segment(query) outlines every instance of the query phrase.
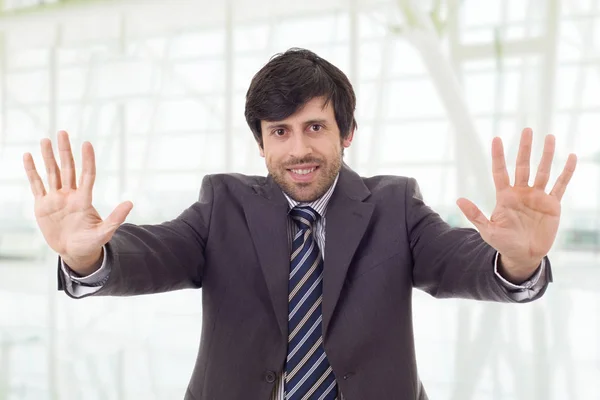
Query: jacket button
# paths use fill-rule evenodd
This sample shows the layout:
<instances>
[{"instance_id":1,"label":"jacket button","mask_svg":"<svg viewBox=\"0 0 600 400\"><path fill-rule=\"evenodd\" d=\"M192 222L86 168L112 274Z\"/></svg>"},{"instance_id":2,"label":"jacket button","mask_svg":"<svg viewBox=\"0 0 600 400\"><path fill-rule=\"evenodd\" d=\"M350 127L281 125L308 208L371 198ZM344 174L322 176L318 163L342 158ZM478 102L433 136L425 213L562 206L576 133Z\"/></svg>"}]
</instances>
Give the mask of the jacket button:
<instances>
[{"instance_id":1,"label":"jacket button","mask_svg":"<svg viewBox=\"0 0 600 400\"><path fill-rule=\"evenodd\" d=\"M275 382L276 376L274 372L272 371L267 371L265 375L265 378L266 382L271 383Z\"/></svg>"}]
</instances>

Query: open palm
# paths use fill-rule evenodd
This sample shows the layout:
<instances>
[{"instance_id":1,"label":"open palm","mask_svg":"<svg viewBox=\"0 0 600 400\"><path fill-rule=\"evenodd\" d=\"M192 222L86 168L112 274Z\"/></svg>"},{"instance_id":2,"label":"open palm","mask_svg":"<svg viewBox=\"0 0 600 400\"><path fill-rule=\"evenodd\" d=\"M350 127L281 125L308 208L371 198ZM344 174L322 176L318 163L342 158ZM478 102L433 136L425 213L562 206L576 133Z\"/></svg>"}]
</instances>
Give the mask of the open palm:
<instances>
[{"instance_id":1,"label":"open palm","mask_svg":"<svg viewBox=\"0 0 600 400\"><path fill-rule=\"evenodd\" d=\"M93 147L88 141L82 145L82 171L78 185L76 185L75 166L67 132L61 131L58 136L58 145L62 169L59 170L49 139L42 139L41 148L48 179L48 192L37 171L31 153L26 153L23 158L24 165L35 200L35 214L38 225L49 246L66 260L70 261L69 265L87 267L94 261L104 244L108 242L117 228L125 219L132 207L131 201L122 203L104 221L92 204L92 195L95 178L95 159Z\"/></svg>"},{"instance_id":2,"label":"open palm","mask_svg":"<svg viewBox=\"0 0 600 400\"><path fill-rule=\"evenodd\" d=\"M493 176L496 189L496 205L489 219L469 200L460 197L457 204L466 217L477 227L483 239L500 253L505 267L517 278L526 278L550 250L555 240L559 225L561 210L561 199L574 172L577 160L575 154L570 154L563 170L549 194L545 192L549 177L555 149L555 137L551 135L546 136L543 155L538 168L533 186L529 186L532 133L531 129L525 129L522 133L516 167L514 185L510 186L510 180L507 170L501 138L495 138L492 143L492 162Z\"/></svg>"}]
</instances>

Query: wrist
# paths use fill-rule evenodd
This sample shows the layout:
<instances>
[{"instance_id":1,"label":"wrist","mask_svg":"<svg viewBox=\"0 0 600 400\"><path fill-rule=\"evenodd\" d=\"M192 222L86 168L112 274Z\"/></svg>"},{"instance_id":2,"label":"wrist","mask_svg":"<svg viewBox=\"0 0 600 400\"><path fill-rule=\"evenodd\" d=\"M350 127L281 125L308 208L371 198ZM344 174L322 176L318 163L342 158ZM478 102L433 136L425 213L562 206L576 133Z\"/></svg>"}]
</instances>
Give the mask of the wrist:
<instances>
[{"instance_id":1,"label":"wrist","mask_svg":"<svg viewBox=\"0 0 600 400\"><path fill-rule=\"evenodd\" d=\"M95 253L87 257L83 258L79 258L71 257L67 255L59 255L66 266L81 277L84 277L90 275L99 270L102 264L103 260L103 247Z\"/></svg>"},{"instance_id":2,"label":"wrist","mask_svg":"<svg viewBox=\"0 0 600 400\"><path fill-rule=\"evenodd\" d=\"M515 261L499 254L498 263L498 271L500 275L510 282L516 285L519 285L530 279L540 265L542 260L532 261Z\"/></svg>"}]
</instances>

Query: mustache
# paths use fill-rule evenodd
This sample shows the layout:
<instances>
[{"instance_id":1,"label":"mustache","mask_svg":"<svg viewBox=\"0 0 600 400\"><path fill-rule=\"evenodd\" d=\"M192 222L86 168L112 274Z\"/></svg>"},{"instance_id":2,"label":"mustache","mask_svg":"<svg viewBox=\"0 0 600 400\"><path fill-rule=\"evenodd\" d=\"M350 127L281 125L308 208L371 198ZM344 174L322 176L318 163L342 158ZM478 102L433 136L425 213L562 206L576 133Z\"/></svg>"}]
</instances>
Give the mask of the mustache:
<instances>
[{"instance_id":1,"label":"mustache","mask_svg":"<svg viewBox=\"0 0 600 400\"><path fill-rule=\"evenodd\" d=\"M314 157L306 157L304 158L296 159L292 159L286 162L283 166L285 168L296 165L301 164L311 164L309 163L323 164L322 160Z\"/></svg>"}]
</instances>

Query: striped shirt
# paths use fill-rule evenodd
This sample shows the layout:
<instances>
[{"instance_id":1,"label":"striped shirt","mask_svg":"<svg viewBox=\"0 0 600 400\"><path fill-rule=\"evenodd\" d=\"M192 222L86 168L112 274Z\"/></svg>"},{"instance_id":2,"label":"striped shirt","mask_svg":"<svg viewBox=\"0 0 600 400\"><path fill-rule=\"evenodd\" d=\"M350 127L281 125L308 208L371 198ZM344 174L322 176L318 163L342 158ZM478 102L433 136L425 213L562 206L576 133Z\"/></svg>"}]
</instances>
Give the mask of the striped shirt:
<instances>
[{"instance_id":1,"label":"striped shirt","mask_svg":"<svg viewBox=\"0 0 600 400\"><path fill-rule=\"evenodd\" d=\"M298 205L309 206L315 210L319 215L321 217L317 219L314 230L315 238L323 259L325 254L325 235L326 217L327 206L336 186L339 177L339 173L334 182L324 195L312 202L308 203L304 203L298 202L292 199L284 192L284 194L289 204L289 210ZM285 400L284 389L285 376L283 371L277 381L272 395L270 400ZM288 238L290 246L298 229L297 225L288 214ZM340 400L344 399L340 392ZM325 263L323 268L326 268Z\"/></svg>"}]
</instances>

